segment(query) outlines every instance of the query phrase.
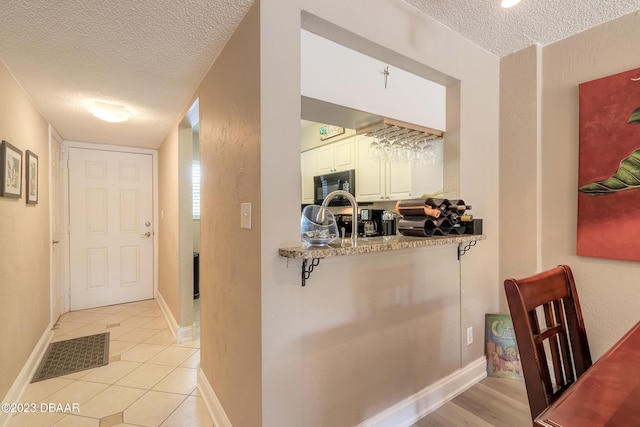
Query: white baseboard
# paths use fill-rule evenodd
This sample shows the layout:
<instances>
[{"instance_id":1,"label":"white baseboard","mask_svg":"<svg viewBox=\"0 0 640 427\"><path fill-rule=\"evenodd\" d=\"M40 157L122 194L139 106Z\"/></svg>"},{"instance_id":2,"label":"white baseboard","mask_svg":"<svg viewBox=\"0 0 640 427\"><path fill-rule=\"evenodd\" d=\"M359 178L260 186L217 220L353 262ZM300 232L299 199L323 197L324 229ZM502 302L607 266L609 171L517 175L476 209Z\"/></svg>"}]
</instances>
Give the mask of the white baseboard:
<instances>
[{"instance_id":1,"label":"white baseboard","mask_svg":"<svg viewBox=\"0 0 640 427\"><path fill-rule=\"evenodd\" d=\"M468 365L392 406L359 424L357 427L403 427L410 426L429 413L438 408L456 396L477 383L486 377L486 360L483 356Z\"/></svg>"},{"instance_id":2,"label":"white baseboard","mask_svg":"<svg viewBox=\"0 0 640 427\"><path fill-rule=\"evenodd\" d=\"M195 336L194 332L194 328L193 326L189 326L187 327L182 327L178 328L177 333L177 342L180 343L193 340Z\"/></svg>"},{"instance_id":3,"label":"white baseboard","mask_svg":"<svg viewBox=\"0 0 640 427\"><path fill-rule=\"evenodd\" d=\"M6 403L19 403L21 397L38 367L41 360L45 353L52 338L52 329L53 325L50 323L36 345L27 361L5 397L0 401ZM10 420L12 413L0 412L0 427L6 427Z\"/></svg>"},{"instance_id":4,"label":"white baseboard","mask_svg":"<svg viewBox=\"0 0 640 427\"><path fill-rule=\"evenodd\" d=\"M213 389L201 368L198 371L198 387L201 396L207 407L208 411L212 418L214 426L219 427L233 427Z\"/></svg>"},{"instance_id":5,"label":"white baseboard","mask_svg":"<svg viewBox=\"0 0 640 427\"><path fill-rule=\"evenodd\" d=\"M358 425L357 427L407 427L412 425L427 414L432 412L486 377L486 358L482 357L435 383L423 389L406 399L390 407ZM216 427L233 427L205 374L199 368L198 375L198 388Z\"/></svg>"},{"instance_id":6,"label":"white baseboard","mask_svg":"<svg viewBox=\"0 0 640 427\"><path fill-rule=\"evenodd\" d=\"M165 301L161 294L158 291L156 294L156 298L159 304L161 310L169 326L169 328L175 339L177 344L187 341L194 340L194 330L193 326L181 327L179 325Z\"/></svg>"}]
</instances>

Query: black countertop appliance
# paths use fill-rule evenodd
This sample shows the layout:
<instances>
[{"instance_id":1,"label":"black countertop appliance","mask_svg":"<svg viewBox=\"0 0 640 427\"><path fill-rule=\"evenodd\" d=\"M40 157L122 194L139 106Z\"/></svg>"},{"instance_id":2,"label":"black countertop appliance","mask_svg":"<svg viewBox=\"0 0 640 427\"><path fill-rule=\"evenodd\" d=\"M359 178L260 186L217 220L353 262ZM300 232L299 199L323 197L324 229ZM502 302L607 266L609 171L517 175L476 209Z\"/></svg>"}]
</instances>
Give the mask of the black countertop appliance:
<instances>
[{"instance_id":1,"label":"black countertop appliance","mask_svg":"<svg viewBox=\"0 0 640 427\"><path fill-rule=\"evenodd\" d=\"M339 189L347 192L355 197L355 170L349 170L345 171L337 172L316 176L314 178L314 204L321 205L328 194ZM329 201L329 206L343 206L350 205L349 200L342 196L338 196Z\"/></svg>"},{"instance_id":2,"label":"black countertop appliance","mask_svg":"<svg viewBox=\"0 0 640 427\"><path fill-rule=\"evenodd\" d=\"M362 237L370 237L382 235L383 227L382 218L384 210L372 209L361 209L360 214L360 220L358 225L359 235Z\"/></svg>"},{"instance_id":3,"label":"black countertop appliance","mask_svg":"<svg viewBox=\"0 0 640 427\"><path fill-rule=\"evenodd\" d=\"M397 230L396 224L397 220L395 214L389 213L393 216L385 218L385 211L376 209L361 209L357 219L358 223L358 235L361 237L369 237L395 235ZM343 227L345 228L345 236L350 238L352 227L352 213L347 214L337 214L335 215L338 228L340 233Z\"/></svg>"}]
</instances>

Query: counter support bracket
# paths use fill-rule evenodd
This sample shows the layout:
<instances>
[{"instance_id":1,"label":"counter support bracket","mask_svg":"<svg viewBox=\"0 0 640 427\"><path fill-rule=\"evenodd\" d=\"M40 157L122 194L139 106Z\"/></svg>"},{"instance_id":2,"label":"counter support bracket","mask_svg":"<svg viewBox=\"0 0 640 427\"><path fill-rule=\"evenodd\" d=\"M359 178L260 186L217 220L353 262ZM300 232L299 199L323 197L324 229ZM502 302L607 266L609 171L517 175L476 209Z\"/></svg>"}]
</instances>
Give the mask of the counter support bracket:
<instances>
[{"instance_id":1,"label":"counter support bracket","mask_svg":"<svg viewBox=\"0 0 640 427\"><path fill-rule=\"evenodd\" d=\"M301 274L302 284L303 288L306 284L306 280L310 278L311 273L313 272L314 268L318 266L321 258L312 258L310 264L308 264L309 259L303 259L302 262L302 269Z\"/></svg>"},{"instance_id":2,"label":"counter support bracket","mask_svg":"<svg viewBox=\"0 0 640 427\"><path fill-rule=\"evenodd\" d=\"M466 244L460 243L458 245L458 260L460 260L463 255L467 253L466 252L470 250L470 248L476 245L477 241L473 240Z\"/></svg>"}]
</instances>

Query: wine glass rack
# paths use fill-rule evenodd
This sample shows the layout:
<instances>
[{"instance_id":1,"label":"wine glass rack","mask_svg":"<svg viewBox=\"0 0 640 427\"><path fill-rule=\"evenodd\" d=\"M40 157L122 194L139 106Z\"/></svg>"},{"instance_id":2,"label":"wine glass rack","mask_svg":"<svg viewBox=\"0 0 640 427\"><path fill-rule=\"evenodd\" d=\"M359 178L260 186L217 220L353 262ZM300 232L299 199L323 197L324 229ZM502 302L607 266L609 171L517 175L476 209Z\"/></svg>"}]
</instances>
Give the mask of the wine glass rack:
<instances>
[{"instance_id":1,"label":"wine glass rack","mask_svg":"<svg viewBox=\"0 0 640 427\"><path fill-rule=\"evenodd\" d=\"M444 133L438 130L392 119L385 118L378 122L356 130L356 134L379 138L385 138L400 142L405 144L417 141L425 141L438 139L443 137Z\"/></svg>"}]
</instances>

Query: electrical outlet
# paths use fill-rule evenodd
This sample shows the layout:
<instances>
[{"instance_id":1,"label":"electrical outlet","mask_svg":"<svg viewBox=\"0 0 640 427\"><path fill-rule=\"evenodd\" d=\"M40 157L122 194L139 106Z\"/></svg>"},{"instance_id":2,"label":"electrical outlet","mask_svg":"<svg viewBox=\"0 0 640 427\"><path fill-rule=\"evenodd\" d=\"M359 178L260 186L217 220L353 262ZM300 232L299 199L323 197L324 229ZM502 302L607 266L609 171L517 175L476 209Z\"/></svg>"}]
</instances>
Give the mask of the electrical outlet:
<instances>
[{"instance_id":1,"label":"electrical outlet","mask_svg":"<svg viewBox=\"0 0 640 427\"><path fill-rule=\"evenodd\" d=\"M472 327L468 327L467 330L467 345L469 345L473 343L473 329Z\"/></svg>"},{"instance_id":2,"label":"electrical outlet","mask_svg":"<svg viewBox=\"0 0 640 427\"><path fill-rule=\"evenodd\" d=\"M251 203L241 203L241 213L240 211L241 218L241 222L240 227L243 229L251 229Z\"/></svg>"}]
</instances>

